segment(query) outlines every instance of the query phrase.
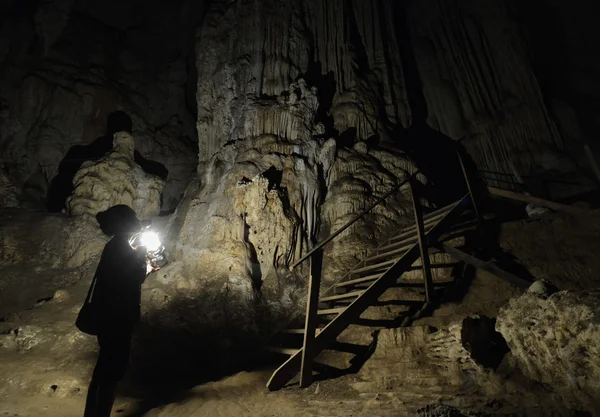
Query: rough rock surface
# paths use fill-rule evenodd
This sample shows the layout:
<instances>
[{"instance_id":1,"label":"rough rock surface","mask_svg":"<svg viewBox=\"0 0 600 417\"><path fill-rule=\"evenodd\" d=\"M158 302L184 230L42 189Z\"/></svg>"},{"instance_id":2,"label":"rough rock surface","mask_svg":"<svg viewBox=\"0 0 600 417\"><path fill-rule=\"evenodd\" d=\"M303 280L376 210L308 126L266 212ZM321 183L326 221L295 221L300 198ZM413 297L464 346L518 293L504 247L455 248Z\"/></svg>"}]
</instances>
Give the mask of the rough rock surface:
<instances>
[{"instance_id":1,"label":"rough rock surface","mask_svg":"<svg viewBox=\"0 0 600 417\"><path fill-rule=\"evenodd\" d=\"M40 213L25 212L18 209L2 209L0 213L0 276L0 318L11 312L16 312L34 305L38 300L52 297L54 292L62 288L66 288L78 281L89 276L90 269L95 268L95 261L98 257L106 240L94 220L80 219L76 221L64 215L51 215Z\"/></svg>"},{"instance_id":2,"label":"rough rock surface","mask_svg":"<svg viewBox=\"0 0 600 417\"><path fill-rule=\"evenodd\" d=\"M533 279L542 280L547 280L560 290L582 290L599 287L600 283L597 271L600 271L600 259L597 255L600 251L600 213L592 212L588 215L581 215L575 216L557 212L547 213L538 219L517 221L502 225L498 233L500 245L507 255L508 261L519 268L522 272L527 271Z\"/></svg>"},{"instance_id":3,"label":"rough rock surface","mask_svg":"<svg viewBox=\"0 0 600 417\"><path fill-rule=\"evenodd\" d=\"M552 388L562 399L569 408L598 412L598 397L600 393L600 356L598 350L600 334L600 316L599 303L600 291L571 292L564 291L549 295L531 291L518 298L511 300L501 311L496 325L497 329L505 338L511 350L511 355L515 365L528 377Z\"/></svg>"},{"instance_id":4,"label":"rough rock surface","mask_svg":"<svg viewBox=\"0 0 600 417\"><path fill-rule=\"evenodd\" d=\"M260 311L273 319L284 317L300 306L306 290L306 270L301 268L291 273L288 268L305 253L319 239L342 225L349 217L407 177L411 164L403 155L381 150L337 149L336 141L323 136L323 126L315 121L319 106L318 91L301 79L291 85L287 91L275 98L247 98L245 104L247 113L240 113L240 117L248 117L247 121L235 124L245 126L238 139L232 139L213 156L196 188L191 187L173 218L169 238L173 246L173 267L165 270L165 290L194 295L201 301L198 308L214 320L213 326L227 319L228 325L253 331ZM353 236L339 247L354 256L389 231L389 227L400 223L407 207L406 193L400 193L397 198L378 210L362 224L345 234ZM348 242L359 242L359 238L370 225L378 225L365 243L352 248ZM340 249L326 256L326 261L332 261L345 254ZM328 282L338 280L339 276L325 272L323 289ZM224 300L222 305L214 305L214 299ZM182 297L173 297L174 304Z\"/></svg>"},{"instance_id":5,"label":"rough rock surface","mask_svg":"<svg viewBox=\"0 0 600 417\"><path fill-rule=\"evenodd\" d=\"M289 90L289 86L300 77L319 89L321 107L319 116L323 119L330 113L326 123L341 133L353 131L357 139L365 139L380 133L382 114L389 119L406 125L410 117L406 102L401 65L399 61L397 37L391 20L393 1L351 1L336 0L324 2L312 0L295 1L263 0L252 3L217 0L212 2L197 38L196 59L199 78L197 87L199 151L200 165L204 166L226 141L266 133L295 135L294 131L302 130L302 126L289 123L285 118L264 119L273 113L263 110L262 117L252 118L256 111L252 109L258 98L278 96Z\"/></svg>"},{"instance_id":6,"label":"rough rock surface","mask_svg":"<svg viewBox=\"0 0 600 417\"><path fill-rule=\"evenodd\" d=\"M159 214L161 207L161 196L165 182L158 177L144 172L134 159L134 139L132 135L126 132L119 132L114 134L113 145L113 150L98 162L84 164L74 177L74 192L67 200L68 214L73 215L87 214L92 216L113 206L122 204L131 207L140 219L148 219Z\"/></svg>"}]
</instances>

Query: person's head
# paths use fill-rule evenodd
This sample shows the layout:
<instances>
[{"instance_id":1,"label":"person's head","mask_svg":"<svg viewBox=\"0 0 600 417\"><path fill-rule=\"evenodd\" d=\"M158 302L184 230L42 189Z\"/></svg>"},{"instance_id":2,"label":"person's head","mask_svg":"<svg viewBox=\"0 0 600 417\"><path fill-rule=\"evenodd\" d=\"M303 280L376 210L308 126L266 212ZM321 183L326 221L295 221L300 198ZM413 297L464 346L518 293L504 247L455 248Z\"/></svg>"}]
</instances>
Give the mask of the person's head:
<instances>
[{"instance_id":1,"label":"person's head","mask_svg":"<svg viewBox=\"0 0 600 417\"><path fill-rule=\"evenodd\" d=\"M97 214L96 218L103 232L108 235L126 235L130 236L139 231L141 225L133 209L125 205L117 205Z\"/></svg>"}]
</instances>

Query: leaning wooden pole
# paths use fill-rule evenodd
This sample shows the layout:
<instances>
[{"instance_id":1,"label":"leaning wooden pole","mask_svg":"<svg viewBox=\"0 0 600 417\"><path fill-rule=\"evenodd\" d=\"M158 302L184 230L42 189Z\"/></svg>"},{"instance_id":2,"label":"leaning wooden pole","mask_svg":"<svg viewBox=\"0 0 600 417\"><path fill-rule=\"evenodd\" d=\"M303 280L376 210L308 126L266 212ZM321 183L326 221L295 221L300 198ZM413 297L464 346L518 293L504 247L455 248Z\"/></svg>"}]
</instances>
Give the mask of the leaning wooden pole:
<instances>
[{"instance_id":1,"label":"leaning wooden pole","mask_svg":"<svg viewBox=\"0 0 600 417\"><path fill-rule=\"evenodd\" d=\"M483 216L480 211L480 207L478 207L478 202L476 201L476 197L473 191L473 185L469 179L469 176L465 167L463 159L461 155L460 150L457 150L457 156L459 160L465 181L472 205L476 215L480 228L482 228L483 224Z\"/></svg>"},{"instance_id":2,"label":"leaning wooden pole","mask_svg":"<svg viewBox=\"0 0 600 417\"><path fill-rule=\"evenodd\" d=\"M425 231L423 218L423 214L418 191L418 186L414 180L411 180L410 185L411 185L413 205L414 210L416 227L419 246L422 263L423 275L425 284L426 298L426 303L430 303L432 301L433 293L433 283L431 271L431 268Z\"/></svg>"},{"instance_id":3,"label":"leaning wooden pole","mask_svg":"<svg viewBox=\"0 0 600 417\"><path fill-rule=\"evenodd\" d=\"M302 357L301 363L300 382L300 387L307 387L311 385L312 381L312 373L314 357L314 343L317 325L318 317L317 313L318 309L321 275L322 250L317 250L309 259L309 266L310 270L306 312L306 316Z\"/></svg>"}]
</instances>

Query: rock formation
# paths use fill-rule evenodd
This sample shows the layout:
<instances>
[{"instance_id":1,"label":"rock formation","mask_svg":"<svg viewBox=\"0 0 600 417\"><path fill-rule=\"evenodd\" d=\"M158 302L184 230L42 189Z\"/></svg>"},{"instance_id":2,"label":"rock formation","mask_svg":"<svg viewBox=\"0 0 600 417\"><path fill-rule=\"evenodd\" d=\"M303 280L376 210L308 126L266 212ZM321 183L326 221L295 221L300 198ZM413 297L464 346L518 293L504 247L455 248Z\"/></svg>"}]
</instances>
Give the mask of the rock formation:
<instances>
[{"instance_id":1,"label":"rock formation","mask_svg":"<svg viewBox=\"0 0 600 417\"><path fill-rule=\"evenodd\" d=\"M24 187L35 187L45 190L43 201L37 201L37 210L49 203L59 212L68 194L57 196L63 199L55 203L52 186L61 172L62 165L75 164L75 171L83 161L99 159L110 148L114 131L107 130L107 119L114 111L122 111L130 117L140 156L163 164L169 172L162 210L174 210L187 184L194 174L197 162L193 104L188 106L189 86L193 87L194 71L185 63L193 47L193 32L202 15L202 2L179 1L138 7L135 1L92 2L75 0L56 0L33 3L9 0L0 5L0 68L0 146L1 152L0 175L7 178L11 186L9 196L0 195L0 204L5 206L4 200L21 201ZM33 175L42 170L43 176Z\"/></svg>"},{"instance_id":2,"label":"rock formation","mask_svg":"<svg viewBox=\"0 0 600 417\"><path fill-rule=\"evenodd\" d=\"M566 406L573 409L580 409L598 412L598 397L600 390L600 358L598 351L600 332L599 319L600 315L598 299L600 294L597 290L576 292L563 291L552 294L533 288L522 296L511 300L501 311L496 325L497 329L505 338L510 348L513 365L531 379L553 388Z\"/></svg>"},{"instance_id":3,"label":"rock formation","mask_svg":"<svg viewBox=\"0 0 600 417\"><path fill-rule=\"evenodd\" d=\"M114 135L113 150L98 162L84 164L74 177L74 192L67 200L68 213L72 215L88 214L94 216L98 213L116 205L123 204L133 208L140 219L148 219L159 214L161 206L161 196L165 181L153 175L146 174L134 159L134 138L128 132L119 132Z\"/></svg>"}]
</instances>

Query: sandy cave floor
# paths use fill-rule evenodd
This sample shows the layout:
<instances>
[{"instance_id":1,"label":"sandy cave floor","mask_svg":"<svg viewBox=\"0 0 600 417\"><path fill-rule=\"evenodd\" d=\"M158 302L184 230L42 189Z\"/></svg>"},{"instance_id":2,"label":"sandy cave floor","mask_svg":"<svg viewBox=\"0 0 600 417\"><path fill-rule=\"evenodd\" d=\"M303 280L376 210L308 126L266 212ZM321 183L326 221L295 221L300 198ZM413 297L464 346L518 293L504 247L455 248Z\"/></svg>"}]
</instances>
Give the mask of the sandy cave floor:
<instances>
[{"instance_id":1,"label":"sandy cave floor","mask_svg":"<svg viewBox=\"0 0 600 417\"><path fill-rule=\"evenodd\" d=\"M350 416L361 417L414 415L396 398L392 400L376 396L368 399L350 388L349 384L356 378L352 375L333 380L314 383L311 387L304 389L293 386L278 392L270 392L264 387L271 374L269 371L242 372L218 381L197 386L175 397L163 401L167 404L159 405L160 399L152 405L129 398L117 397L112 416L135 417L197 417L204 416L227 417L252 416L263 417L287 417L306 416L325 417ZM14 397L6 399L0 406L0 415L14 417L73 417L82 415L84 406L84 396L80 395L66 398L40 397Z\"/></svg>"},{"instance_id":2,"label":"sandy cave floor","mask_svg":"<svg viewBox=\"0 0 600 417\"><path fill-rule=\"evenodd\" d=\"M440 396L451 401L457 393L445 386L431 387L440 390L406 389L407 385L392 392L360 392L352 387L361 384L361 373L314 383L310 388L303 389L293 386L277 392L269 392L265 386L273 370L264 370L237 373L214 382L205 383L171 397L154 396L151 403L121 396L116 402L112 416L135 417L193 417L198 416L237 417L241 416L274 417L292 417L299 416L330 417L347 416L362 417L415 416L417 410L431 404L440 403ZM517 262L532 273L534 279L547 278L561 289L574 289L597 285L598 251L600 247L597 237L600 218L575 218L559 214L554 214L535 221L517 221L504 226L500 238L503 248L512 254ZM419 320L414 324L443 327L458 317L479 314L495 317L498 309L509 298L520 292L484 273L478 273L464 296L456 300L448 300L430 316ZM36 396L14 395L0 399L0 417L74 417L83 415L85 392L66 396L51 393ZM527 415L541 404L528 404L527 410L504 403L498 415ZM474 395L468 399L483 405L487 400ZM500 300L497 294L502 294L506 297ZM539 245L539 241L546 241L545 245Z\"/></svg>"}]
</instances>

